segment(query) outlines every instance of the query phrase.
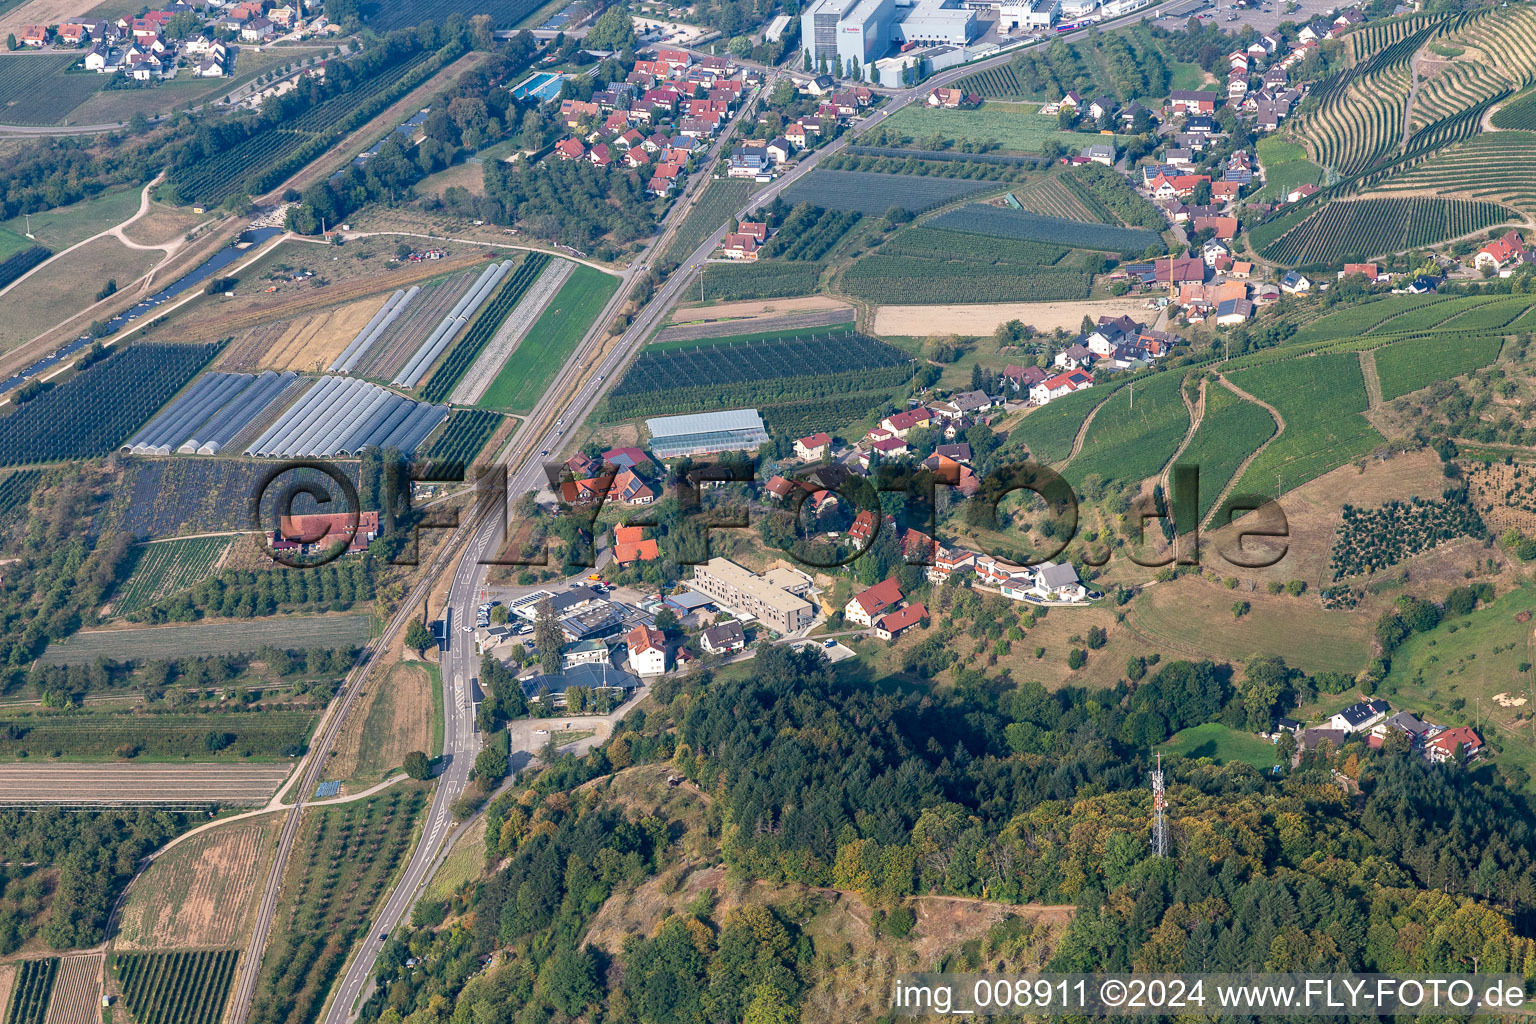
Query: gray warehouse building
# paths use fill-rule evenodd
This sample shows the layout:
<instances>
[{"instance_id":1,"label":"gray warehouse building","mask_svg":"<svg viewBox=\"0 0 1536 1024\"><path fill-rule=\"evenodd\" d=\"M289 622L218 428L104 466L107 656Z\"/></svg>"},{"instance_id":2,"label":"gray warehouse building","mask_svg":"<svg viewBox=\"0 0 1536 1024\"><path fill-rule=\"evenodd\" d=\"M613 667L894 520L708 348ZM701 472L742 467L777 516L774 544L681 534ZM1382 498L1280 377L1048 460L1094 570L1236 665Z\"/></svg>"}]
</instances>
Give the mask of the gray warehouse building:
<instances>
[{"instance_id":1,"label":"gray warehouse building","mask_svg":"<svg viewBox=\"0 0 1536 1024\"><path fill-rule=\"evenodd\" d=\"M927 46L943 44L965 46L977 36L980 30L975 11L964 9L951 0L815 0L802 13L802 39L815 68L825 67L834 74L846 74L854 60L858 63L862 78L868 65L886 56L896 44L912 43Z\"/></svg>"}]
</instances>

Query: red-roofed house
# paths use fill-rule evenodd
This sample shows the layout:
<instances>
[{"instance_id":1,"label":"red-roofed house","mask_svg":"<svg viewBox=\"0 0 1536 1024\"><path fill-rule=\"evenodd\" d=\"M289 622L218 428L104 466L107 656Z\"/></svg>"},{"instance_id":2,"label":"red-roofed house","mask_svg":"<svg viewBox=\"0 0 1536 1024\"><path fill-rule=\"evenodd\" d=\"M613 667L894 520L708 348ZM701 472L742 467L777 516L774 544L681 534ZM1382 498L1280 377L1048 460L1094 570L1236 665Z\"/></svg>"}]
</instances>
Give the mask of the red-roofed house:
<instances>
[{"instance_id":1,"label":"red-roofed house","mask_svg":"<svg viewBox=\"0 0 1536 1024\"><path fill-rule=\"evenodd\" d=\"M1377 281L1380 271L1378 265L1374 263L1346 263L1340 275L1341 278L1352 274L1361 274L1369 281L1373 283Z\"/></svg>"},{"instance_id":2,"label":"red-roofed house","mask_svg":"<svg viewBox=\"0 0 1536 1024\"><path fill-rule=\"evenodd\" d=\"M20 44L26 47L41 48L47 43L49 30L47 25L26 25L18 37Z\"/></svg>"},{"instance_id":3,"label":"red-roofed house","mask_svg":"<svg viewBox=\"0 0 1536 1024\"><path fill-rule=\"evenodd\" d=\"M598 104L587 101L568 99L561 102L560 115L566 126L573 128L577 127L583 118L596 117L602 112Z\"/></svg>"},{"instance_id":4,"label":"red-roofed house","mask_svg":"<svg viewBox=\"0 0 1536 1024\"><path fill-rule=\"evenodd\" d=\"M1469 759L1479 752L1481 745L1481 740L1471 728L1462 726L1446 729L1425 742L1425 753L1433 762L1440 763L1454 761L1457 747L1460 747L1462 761Z\"/></svg>"},{"instance_id":5,"label":"red-roofed house","mask_svg":"<svg viewBox=\"0 0 1536 1024\"><path fill-rule=\"evenodd\" d=\"M1212 201L1226 202L1236 199L1241 191L1241 183L1234 181L1219 181L1211 183Z\"/></svg>"},{"instance_id":6,"label":"red-roofed house","mask_svg":"<svg viewBox=\"0 0 1536 1024\"><path fill-rule=\"evenodd\" d=\"M604 143L598 143L592 147L588 155L588 159L595 165L601 168L606 167L612 162L612 157L608 146Z\"/></svg>"},{"instance_id":7,"label":"red-roofed house","mask_svg":"<svg viewBox=\"0 0 1536 1024\"><path fill-rule=\"evenodd\" d=\"M1238 221L1236 217L1224 216L1195 217L1194 226L1197 232L1210 229L1214 232L1214 238L1224 241L1234 239L1238 228Z\"/></svg>"},{"instance_id":8,"label":"red-roofed house","mask_svg":"<svg viewBox=\"0 0 1536 1024\"><path fill-rule=\"evenodd\" d=\"M555 147L556 152L564 159L580 159L586 155L586 150L581 142L573 138L569 138L561 141Z\"/></svg>"},{"instance_id":9,"label":"red-roofed house","mask_svg":"<svg viewBox=\"0 0 1536 1024\"><path fill-rule=\"evenodd\" d=\"M847 621L864 626L870 626L875 618L900 604L902 597L899 582L894 578L888 578L882 582L855 595L844 607L844 616Z\"/></svg>"},{"instance_id":10,"label":"red-roofed house","mask_svg":"<svg viewBox=\"0 0 1536 1024\"><path fill-rule=\"evenodd\" d=\"M355 553L366 549L369 543L379 535L379 512L373 510L354 513L320 514L305 514L282 516L273 538L274 550L301 550L306 553L316 550L327 550L345 539L347 552Z\"/></svg>"},{"instance_id":11,"label":"red-roofed house","mask_svg":"<svg viewBox=\"0 0 1536 1024\"><path fill-rule=\"evenodd\" d=\"M796 456L807 461L814 461L824 459L828 457L832 440L826 432L820 432L804 438L797 439L794 446Z\"/></svg>"},{"instance_id":12,"label":"red-roofed house","mask_svg":"<svg viewBox=\"0 0 1536 1024\"><path fill-rule=\"evenodd\" d=\"M1053 399L1063 397L1076 391L1093 386L1092 376L1082 369L1075 369L1050 378L1030 388L1030 400L1037 405L1044 405Z\"/></svg>"},{"instance_id":13,"label":"red-roofed house","mask_svg":"<svg viewBox=\"0 0 1536 1024\"><path fill-rule=\"evenodd\" d=\"M1474 258L1474 265L1480 269L1487 267L1498 269L1522 255L1525 250L1522 236L1517 231L1510 231L1500 238L1490 242L1478 250Z\"/></svg>"},{"instance_id":14,"label":"red-roofed house","mask_svg":"<svg viewBox=\"0 0 1536 1024\"><path fill-rule=\"evenodd\" d=\"M760 246L756 239L749 235L738 233L726 234L722 244L723 255L728 259L737 260L754 261L758 258Z\"/></svg>"},{"instance_id":15,"label":"red-roofed house","mask_svg":"<svg viewBox=\"0 0 1536 1024\"><path fill-rule=\"evenodd\" d=\"M897 438L905 438L910 430L916 427L926 426L933 418L931 411L924 406L890 415L882 420L880 425Z\"/></svg>"},{"instance_id":16,"label":"red-roofed house","mask_svg":"<svg viewBox=\"0 0 1536 1024\"><path fill-rule=\"evenodd\" d=\"M871 540L877 531L878 525L872 512L868 510L862 510L857 514L848 535L855 540L865 543Z\"/></svg>"},{"instance_id":17,"label":"red-roofed house","mask_svg":"<svg viewBox=\"0 0 1536 1024\"><path fill-rule=\"evenodd\" d=\"M659 556L658 542L654 539L643 538L643 528L638 526L614 526L614 561L621 566L626 566L638 561L656 560Z\"/></svg>"},{"instance_id":18,"label":"red-roofed house","mask_svg":"<svg viewBox=\"0 0 1536 1024\"><path fill-rule=\"evenodd\" d=\"M923 622L929 617L924 603L919 602L912 605L884 615L875 621L874 630L877 636L885 640L892 640L906 630Z\"/></svg>"}]
</instances>

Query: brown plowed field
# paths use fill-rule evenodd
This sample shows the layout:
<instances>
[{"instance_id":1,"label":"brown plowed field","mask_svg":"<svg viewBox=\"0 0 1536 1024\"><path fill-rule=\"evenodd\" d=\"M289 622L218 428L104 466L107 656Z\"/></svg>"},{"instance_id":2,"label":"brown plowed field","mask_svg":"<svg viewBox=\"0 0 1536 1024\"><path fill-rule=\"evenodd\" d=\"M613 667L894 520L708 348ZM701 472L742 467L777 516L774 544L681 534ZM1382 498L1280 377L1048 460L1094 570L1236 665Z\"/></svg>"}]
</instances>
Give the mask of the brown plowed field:
<instances>
[{"instance_id":1,"label":"brown plowed field","mask_svg":"<svg viewBox=\"0 0 1536 1024\"><path fill-rule=\"evenodd\" d=\"M117 932L117 946L121 949L145 950L226 947L240 943L257 879L270 857L274 825L263 818L254 823L242 822L210 830L172 849L149 867L134 883L120 917Z\"/></svg>"},{"instance_id":2,"label":"brown plowed field","mask_svg":"<svg viewBox=\"0 0 1536 1024\"><path fill-rule=\"evenodd\" d=\"M287 776L290 765L141 764L92 765L53 763L13 763L0 765L0 805L143 805L201 803L206 802L264 804Z\"/></svg>"},{"instance_id":3,"label":"brown plowed field","mask_svg":"<svg viewBox=\"0 0 1536 1024\"><path fill-rule=\"evenodd\" d=\"M61 962L45 1018L45 1024L98 1024L101 1020L100 1000L105 952L64 957Z\"/></svg>"},{"instance_id":4,"label":"brown plowed field","mask_svg":"<svg viewBox=\"0 0 1536 1024\"><path fill-rule=\"evenodd\" d=\"M225 353L222 365L232 369L264 370L268 369L322 372L370 320L388 296L376 295L367 299L277 324L263 325L247 333Z\"/></svg>"}]
</instances>

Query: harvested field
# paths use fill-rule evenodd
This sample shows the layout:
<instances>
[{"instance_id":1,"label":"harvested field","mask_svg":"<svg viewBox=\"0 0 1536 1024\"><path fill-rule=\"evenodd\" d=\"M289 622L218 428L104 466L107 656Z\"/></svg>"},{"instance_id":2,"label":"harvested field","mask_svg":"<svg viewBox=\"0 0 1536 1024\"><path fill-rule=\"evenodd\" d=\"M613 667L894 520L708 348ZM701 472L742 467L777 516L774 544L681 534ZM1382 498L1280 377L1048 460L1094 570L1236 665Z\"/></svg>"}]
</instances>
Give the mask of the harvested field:
<instances>
[{"instance_id":1,"label":"harvested field","mask_svg":"<svg viewBox=\"0 0 1536 1024\"><path fill-rule=\"evenodd\" d=\"M521 343L576 267L571 261L557 259L550 263L503 322L493 337L455 388L449 399L452 404L476 404L494 380L507 360Z\"/></svg>"},{"instance_id":2,"label":"harvested field","mask_svg":"<svg viewBox=\"0 0 1536 1024\"><path fill-rule=\"evenodd\" d=\"M72 17L81 16L93 7L89 0L31 0L9 10L4 16L0 16L0 37L13 33L20 35L24 26L30 24L53 25Z\"/></svg>"},{"instance_id":3,"label":"harvested field","mask_svg":"<svg viewBox=\"0 0 1536 1024\"><path fill-rule=\"evenodd\" d=\"M314 615L284 615L255 620L219 621L157 627L82 631L63 644L51 645L39 660L45 664L89 664L99 657L121 660L157 659L255 651L269 643L294 649L313 647L359 647L368 640L372 626L369 614Z\"/></svg>"},{"instance_id":4,"label":"harvested field","mask_svg":"<svg viewBox=\"0 0 1536 1024\"><path fill-rule=\"evenodd\" d=\"M44 1024L99 1024L101 1019L100 1000L102 988L105 952L62 958Z\"/></svg>"},{"instance_id":5,"label":"harvested field","mask_svg":"<svg viewBox=\"0 0 1536 1024\"><path fill-rule=\"evenodd\" d=\"M389 331L374 341L355 372L357 376L385 379L392 377L401 369L462 296L466 295L483 267L454 275L423 289Z\"/></svg>"},{"instance_id":6,"label":"harvested field","mask_svg":"<svg viewBox=\"0 0 1536 1024\"><path fill-rule=\"evenodd\" d=\"M146 245L163 245L173 243L182 238L195 227L212 219L206 214L197 214L189 207L183 208L170 206L159 202L153 202L144 217L124 229L123 234L131 241Z\"/></svg>"},{"instance_id":7,"label":"harvested field","mask_svg":"<svg viewBox=\"0 0 1536 1024\"><path fill-rule=\"evenodd\" d=\"M261 819L262 823L239 822L202 833L177 846L155 861L133 884L118 921L117 948L138 950L221 947L239 944L246 930L258 879L272 855L276 821Z\"/></svg>"},{"instance_id":8,"label":"harvested field","mask_svg":"<svg viewBox=\"0 0 1536 1024\"><path fill-rule=\"evenodd\" d=\"M827 296L814 295L801 297L723 302L708 305L678 306L671 314L668 322L673 325L701 323L707 321L736 320L781 316L790 314L835 309L851 308L845 301Z\"/></svg>"},{"instance_id":9,"label":"harvested field","mask_svg":"<svg viewBox=\"0 0 1536 1024\"><path fill-rule=\"evenodd\" d=\"M290 765L145 765L134 764L88 765L45 763L0 764L0 805L82 807L135 805L264 804L290 772Z\"/></svg>"},{"instance_id":10,"label":"harvested field","mask_svg":"<svg viewBox=\"0 0 1536 1024\"><path fill-rule=\"evenodd\" d=\"M94 297L108 279L116 280L121 293L132 294L132 285L165 257L159 250L132 250L110 236L97 239L47 264L44 268L4 293L5 316L0 321L0 352L8 352L42 334L69 317L79 313L95 303Z\"/></svg>"},{"instance_id":11,"label":"harvested field","mask_svg":"<svg viewBox=\"0 0 1536 1024\"><path fill-rule=\"evenodd\" d=\"M1041 332L1049 332L1059 327L1066 330L1077 330L1084 315L1095 317L1128 315L1142 319L1147 312L1145 300L1125 298L1074 302L1028 302L950 305L887 305L876 308L871 333L878 335L905 336L949 335L976 336L992 334L1001 324L1017 319Z\"/></svg>"},{"instance_id":12,"label":"harvested field","mask_svg":"<svg viewBox=\"0 0 1536 1024\"><path fill-rule=\"evenodd\" d=\"M420 664L398 663L381 680L372 684L348 719L338 740L335 754L327 763L324 778L334 780L381 778L402 765L405 755L414 750L430 752L434 715L433 682L428 672Z\"/></svg>"},{"instance_id":13,"label":"harvested field","mask_svg":"<svg viewBox=\"0 0 1536 1024\"><path fill-rule=\"evenodd\" d=\"M740 333L756 334L774 332L791 331L851 323L856 318L852 307L843 308L801 312L780 316L708 322L667 327L655 335L654 342L681 342L722 337Z\"/></svg>"},{"instance_id":14,"label":"harvested field","mask_svg":"<svg viewBox=\"0 0 1536 1024\"><path fill-rule=\"evenodd\" d=\"M368 322L383 304L388 295L379 295L310 316L289 321L280 335L271 339L250 368L307 371L319 372L324 370Z\"/></svg>"}]
</instances>

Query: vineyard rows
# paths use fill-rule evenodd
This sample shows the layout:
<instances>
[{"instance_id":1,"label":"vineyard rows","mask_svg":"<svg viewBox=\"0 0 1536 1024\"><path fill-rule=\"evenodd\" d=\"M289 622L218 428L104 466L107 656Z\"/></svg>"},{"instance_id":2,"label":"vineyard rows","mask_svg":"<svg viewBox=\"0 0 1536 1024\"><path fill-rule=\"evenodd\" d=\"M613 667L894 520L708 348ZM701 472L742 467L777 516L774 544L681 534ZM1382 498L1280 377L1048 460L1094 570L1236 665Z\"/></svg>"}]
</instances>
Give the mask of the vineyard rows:
<instances>
[{"instance_id":1,"label":"vineyard rows","mask_svg":"<svg viewBox=\"0 0 1536 1024\"><path fill-rule=\"evenodd\" d=\"M160 760L184 759L199 762L256 758L272 760L288 757L295 750L302 751L314 714L308 711L267 710L198 714L55 712L13 713L0 716L0 751L8 760L34 752L85 760L109 760L122 756L125 749L134 755Z\"/></svg>"},{"instance_id":2,"label":"vineyard rows","mask_svg":"<svg viewBox=\"0 0 1536 1024\"><path fill-rule=\"evenodd\" d=\"M1400 341L1375 350L1374 357L1383 398L1388 401L1438 381L1447 380L1491 364L1497 357L1504 341L1499 335L1456 339L1454 343L1447 343L1447 338L1432 336Z\"/></svg>"},{"instance_id":3,"label":"vineyard rows","mask_svg":"<svg viewBox=\"0 0 1536 1024\"><path fill-rule=\"evenodd\" d=\"M1162 237L1151 230L1089 224L1061 218L1048 217L1022 210L1014 210L978 204L971 204L942 214L928 222L929 226L990 236L1038 241L1070 247L1138 255L1152 247L1162 248Z\"/></svg>"},{"instance_id":4,"label":"vineyard rows","mask_svg":"<svg viewBox=\"0 0 1536 1024\"><path fill-rule=\"evenodd\" d=\"M255 196L268 191L329 148L340 136L361 126L460 54L456 45L434 53L427 51L408 52L376 69L371 76L352 88L325 99L291 119L263 124L252 134L222 149L217 155L171 171L171 179L184 202L216 203L241 191Z\"/></svg>"},{"instance_id":5,"label":"vineyard rows","mask_svg":"<svg viewBox=\"0 0 1536 1024\"><path fill-rule=\"evenodd\" d=\"M4 287L49 258L54 254L48 249L38 244L17 252L0 262L0 288Z\"/></svg>"},{"instance_id":6,"label":"vineyard rows","mask_svg":"<svg viewBox=\"0 0 1536 1024\"><path fill-rule=\"evenodd\" d=\"M59 958L50 958L22 960L10 999L6 1020L6 1024L43 1024L49 1000L60 963Z\"/></svg>"},{"instance_id":7,"label":"vineyard rows","mask_svg":"<svg viewBox=\"0 0 1536 1024\"><path fill-rule=\"evenodd\" d=\"M793 184L784 194L784 199L792 204L807 202L824 208L880 215L896 207L916 213L950 202L987 187L986 183L960 179L817 169Z\"/></svg>"},{"instance_id":8,"label":"vineyard rows","mask_svg":"<svg viewBox=\"0 0 1536 1024\"><path fill-rule=\"evenodd\" d=\"M703 299L735 300L800 296L816 292L823 264L810 262L757 263L750 265L718 263L707 264L701 276L699 297Z\"/></svg>"},{"instance_id":9,"label":"vineyard rows","mask_svg":"<svg viewBox=\"0 0 1536 1024\"><path fill-rule=\"evenodd\" d=\"M1536 214L1536 178L1529 169L1536 161L1536 132L1502 131L1483 134L1449 147L1432 158L1375 185L1373 191L1379 194L1402 192L1427 193L1437 196L1487 200L1511 206L1528 216ZM1530 109L1536 126L1536 105Z\"/></svg>"},{"instance_id":10,"label":"vineyard rows","mask_svg":"<svg viewBox=\"0 0 1536 1024\"><path fill-rule=\"evenodd\" d=\"M1081 270L972 262L957 264L910 257L875 255L861 259L843 273L840 286L844 293L875 303L889 304L1075 300L1087 298L1092 277Z\"/></svg>"},{"instance_id":11,"label":"vineyard rows","mask_svg":"<svg viewBox=\"0 0 1536 1024\"><path fill-rule=\"evenodd\" d=\"M488 14L492 19L493 28L512 29L540 7L539 0L476 0L472 4L461 0L415 0L407 5L380 4L368 20L369 27L378 33L410 28L427 21L440 25L453 13L467 17L477 14Z\"/></svg>"},{"instance_id":12,"label":"vineyard rows","mask_svg":"<svg viewBox=\"0 0 1536 1024\"><path fill-rule=\"evenodd\" d=\"M754 187L753 182L737 178L711 179L699 200L689 212L664 252L664 259L680 262L688 257L718 228L729 220L733 214L745 204Z\"/></svg>"},{"instance_id":13,"label":"vineyard rows","mask_svg":"<svg viewBox=\"0 0 1536 1024\"><path fill-rule=\"evenodd\" d=\"M427 480L462 480L470 463L499 428L503 418L499 413L476 409L455 409L444 430L420 458L430 464L420 479Z\"/></svg>"},{"instance_id":14,"label":"vineyard rows","mask_svg":"<svg viewBox=\"0 0 1536 1024\"><path fill-rule=\"evenodd\" d=\"M62 959L55 983L46 1018L46 1024L102 1024L100 1001L104 952L67 956Z\"/></svg>"},{"instance_id":15,"label":"vineyard rows","mask_svg":"<svg viewBox=\"0 0 1536 1024\"><path fill-rule=\"evenodd\" d=\"M1435 77L1420 85L1413 108L1412 131L1416 133L1443 119L1452 117L1463 110L1481 103L1491 97L1505 93L1512 88L1512 82L1498 70L1471 62L1456 62Z\"/></svg>"},{"instance_id":16,"label":"vineyard rows","mask_svg":"<svg viewBox=\"0 0 1536 1024\"><path fill-rule=\"evenodd\" d=\"M467 331L458 341L421 391L423 401L437 403L446 400L466 372L552 258L545 253L532 253L504 280L495 294L482 308Z\"/></svg>"},{"instance_id":17,"label":"vineyard rows","mask_svg":"<svg viewBox=\"0 0 1536 1024\"><path fill-rule=\"evenodd\" d=\"M923 226L913 226L896 233L880 244L879 251L887 256L907 256L946 260L962 260L986 263L1004 263L1031 266L1051 266L1060 262L1069 249L1025 240L1005 239Z\"/></svg>"},{"instance_id":18,"label":"vineyard rows","mask_svg":"<svg viewBox=\"0 0 1536 1024\"><path fill-rule=\"evenodd\" d=\"M1430 245L1491 227L1511 219L1508 210L1492 202L1430 198L1395 198L1329 202L1261 251L1266 258L1289 265L1336 264L1353 255L1364 258Z\"/></svg>"},{"instance_id":19,"label":"vineyard rows","mask_svg":"<svg viewBox=\"0 0 1536 1024\"><path fill-rule=\"evenodd\" d=\"M0 517L4 517L9 513L28 504L32 495L42 481L43 470L18 470L9 473L0 479Z\"/></svg>"},{"instance_id":20,"label":"vineyard rows","mask_svg":"<svg viewBox=\"0 0 1536 1024\"><path fill-rule=\"evenodd\" d=\"M1027 95L1028 91L1021 82L1012 64L1006 64L965 77L956 83L956 87L968 93L973 93L985 98L995 98L1018 97Z\"/></svg>"},{"instance_id":21,"label":"vineyard rows","mask_svg":"<svg viewBox=\"0 0 1536 1024\"><path fill-rule=\"evenodd\" d=\"M13 465L108 455L180 389L213 357L221 345L180 345L140 343L113 349L110 354L60 385L31 399L6 420L6 429L0 432L0 465ZM80 416L81 409L91 409L91 416Z\"/></svg>"},{"instance_id":22,"label":"vineyard rows","mask_svg":"<svg viewBox=\"0 0 1536 1024\"><path fill-rule=\"evenodd\" d=\"M1061 177L1049 177L1029 183L1011 193L1024 209L1050 217L1089 223L1113 223L1115 219L1094 197L1079 186L1075 180Z\"/></svg>"},{"instance_id":23,"label":"vineyard rows","mask_svg":"<svg viewBox=\"0 0 1536 1024\"><path fill-rule=\"evenodd\" d=\"M1446 40L1456 45L1474 47L1492 60L1499 70L1523 86L1536 82L1536 17L1528 6L1513 5L1486 12Z\"/></svg>"},{"instance_id":24,"label":"vineyard rows","mask_svg":"<svg viewBox=\"0 0 1536 1024\"><path fill-rule=\"evenodd\" d=\"M1536 130L1536 93L1530 93L1510 102L1502 107L1493 115L1491 122L1494 127L1506 130ZM1495 135L1491 138L1500 138L1504 137Z\"/></svg>"},{"instance_id":25,"label":"vineyard rows","mask_svg":"<svg viewBox=\"0 0 1536 1024\"><path fill-rule=\"evenodd\" d=\"M116 969L126 1005L138 1024L219 1024L234 976L239 950L228 949L182 952L150 953L119 953L116 957Z\"/></svg>"},{"instance_id":26,"label":"vineyard rows","mask_svg":"<svg viewBox=\"0 0 1536 1024\"><path fill-rule=\"evenodd\" d=\"M1275 433L1276 425L1269 413L1261 407L1238 397L1229 389L1214 380L1207 384L1205 410L1199 426L1182 455L1180 462L1200 467L1198 517L1202 521L1242 461Z\"/></svg>"},{"instance_id":27,"label":"vineyard rows","mask_svg":"<svg viewBox=\"0 0 1536 1024\"><path fill-rule=\"evenodd\" d=\"M112 602L114 615L129 615L173 593L201 582L212 575L232 541L227 537L202 537L143 545L135 549L129 575Z\"/></svg>"},{"instance_id":28,"label":"vineyard rows","mask_svg":"<svg viewBox=\"0 0 1536 1024\"><path fill-rule=\"evenodd\" d=\"M763 248L761 256L794 260L820 260L863 218L858 211L840 211L811 206L798 206L787 216L775 235Z\"/></svg>"}]
</instances>

